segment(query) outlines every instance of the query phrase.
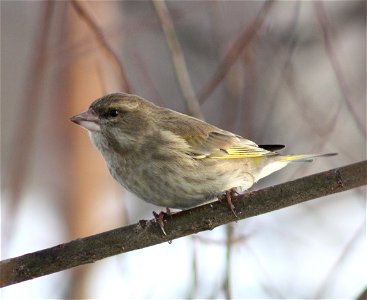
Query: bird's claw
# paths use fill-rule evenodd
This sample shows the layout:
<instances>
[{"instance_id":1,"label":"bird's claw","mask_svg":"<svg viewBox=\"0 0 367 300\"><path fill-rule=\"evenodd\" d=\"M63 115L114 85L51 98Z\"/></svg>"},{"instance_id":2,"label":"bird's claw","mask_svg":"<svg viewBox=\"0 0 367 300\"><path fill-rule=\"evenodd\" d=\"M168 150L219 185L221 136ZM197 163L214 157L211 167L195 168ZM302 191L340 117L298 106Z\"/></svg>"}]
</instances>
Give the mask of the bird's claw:
<instances>
[{"instance_id":1,"label":"bird's claw","mask_svg":"<svg viewBox=\"0 0 367 300\"><path fill-rule=\"evenodd\" d=\"M234 190L232 189L227 191L226 191L224 195L219 199L222 200L226 200L228 205L228 206L232 212L234 216L238 219L239 219L235 211L235 207L232 202L233 197L239 194Z\"/></svg>"},{"instance_id":2,"label":"bird's claw","mask_svg":"<svg viewBox=\"0 0 367 300\"><path fill-rule=\"evenodd\" d=\"M159 225L164 235L168 235L167 234L164 228L164 219L165 215L166 215L168 214L162 211L159 214L154 211L153 210L153 215L156 221Z\"/></svg>"}]
</instances>

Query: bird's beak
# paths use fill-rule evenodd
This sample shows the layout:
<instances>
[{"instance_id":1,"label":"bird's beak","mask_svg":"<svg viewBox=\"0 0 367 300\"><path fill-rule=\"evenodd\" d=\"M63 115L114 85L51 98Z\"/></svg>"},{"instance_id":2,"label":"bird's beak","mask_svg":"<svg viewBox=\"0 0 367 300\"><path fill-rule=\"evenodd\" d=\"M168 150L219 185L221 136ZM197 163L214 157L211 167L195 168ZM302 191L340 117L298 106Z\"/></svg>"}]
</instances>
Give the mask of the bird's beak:
<instances>
[{"instance_id":1,"label":"bird's beak","mask_svg":"<svg viewBox=\"0 0 367 300\"><path fill-rule=\"evenodd\" d=\"M98 131L97 132L101 130L100 125L99 119L97 115L93 109L91 108L90 108L86 111L81 113L70 118L71 121L83 127L89 131L94 132Z\"/></svg>"}]
</instances>

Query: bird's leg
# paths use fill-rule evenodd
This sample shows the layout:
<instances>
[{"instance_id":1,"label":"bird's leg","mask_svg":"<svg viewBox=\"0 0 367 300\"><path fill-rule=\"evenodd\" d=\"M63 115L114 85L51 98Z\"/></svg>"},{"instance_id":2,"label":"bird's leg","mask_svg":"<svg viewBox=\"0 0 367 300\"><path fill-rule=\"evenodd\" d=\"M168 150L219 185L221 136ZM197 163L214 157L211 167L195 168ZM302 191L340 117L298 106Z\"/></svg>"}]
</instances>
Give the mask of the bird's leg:
<instances>
[{"instance_id":1,"label":"bird's leg","mask_svg":"<svg viewBox=\"0 0 367 300\"><path fill-rule=\"evenodd\" d=\"M234 190L236 189L231 189L227 191L226 191L224 195L219 199L223 200L223 197L227 202L227 203L233 214L237 219L239 219L235 211L235 207L232 202L233 197L238 195L238 193Z\"/></svg>"},{"instance_id":2,"label":"bird's leg","mask_svg":"<svg viewBox=\"0 0 367 300\"><path fill-rule=\"evenodd\" d=\"M231 190L227 191L226 192L226 199L229 207L236 218L239 219L235 211L235 207L232 202L232 200L236 193L232 188Z\"/></svg>"},{"instance_id":3,"label":"bird's leg","mask_svg":"<svg viewBox=\"0 0 367 300\"><path fill-rule=\"evenodd\" d=\"M167 213L166 213L162 211L159 214L154 211L153 210L153 215L156 221L159 225L164 235L167 235L165 230L164 227L164 218Z\"/></svg>"},{"instance_id":4,"label":"bird's leg","mask_svg":"<svg viewBox=\"0 0 367 300\"><path fill-rule=\"evenodd\" d=\"M164 227L164 220L165 216L169 216L172 217L176 212L171 211L169 207L166 207L166 211L161 211L159 214L154 211L153 210L153 215L156 221L159 225L164 235L167 235L165 230Z\"/></svg>"}]
</instances>

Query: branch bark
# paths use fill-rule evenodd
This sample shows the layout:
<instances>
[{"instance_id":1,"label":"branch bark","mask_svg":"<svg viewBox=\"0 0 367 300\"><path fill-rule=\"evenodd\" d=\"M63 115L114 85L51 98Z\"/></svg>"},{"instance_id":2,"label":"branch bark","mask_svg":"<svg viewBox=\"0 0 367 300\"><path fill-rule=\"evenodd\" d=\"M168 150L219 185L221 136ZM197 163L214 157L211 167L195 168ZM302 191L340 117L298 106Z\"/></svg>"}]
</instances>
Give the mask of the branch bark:
<instances>
[{"instance_id":1,"label":"branch bark","mask_svg":"<svg viewBox=\"0 0 367 300\"><path fill-rule=\"evenodd\" d=\"M226 204L218 201L177 213L165 219L165 228L167 235L163 235L161 229L154 220L142 220L135 224L119 228L91 236L75 240L46 249L1 261L0 266L1 276L0 287L6 286L60 271L80 265L94 262L107 257L169 241L185 236L207 230L211 230L216 227L237 220ZM312 175L253 192L238 196L234 201L239 219L243 219L273 211L320 197L359 187L367 184L367 160L357 163Z\"/></svg>"}]
</instances>

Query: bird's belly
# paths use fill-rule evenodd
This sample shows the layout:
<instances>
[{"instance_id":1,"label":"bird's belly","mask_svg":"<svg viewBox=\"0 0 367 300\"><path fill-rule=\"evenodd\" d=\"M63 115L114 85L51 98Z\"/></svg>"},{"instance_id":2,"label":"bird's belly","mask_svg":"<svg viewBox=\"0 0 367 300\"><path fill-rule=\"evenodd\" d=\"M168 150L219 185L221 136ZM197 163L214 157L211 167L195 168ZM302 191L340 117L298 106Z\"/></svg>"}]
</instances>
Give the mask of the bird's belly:
<instances>
[{"instance_id":1,"label":"bird's belly","mask_svg":"<svg viewBox=\"0 0 367 300\"><path fill-rule=\"evenodd\" d=\"M145 201L160 206L183 209L197 206L210 201L215 200L217 196L232 188L237 188L237 190L245 190L252 186L254 182L253 177L249 174L238 169L231 170L227 172L210 166L192 165L158 164L146 163L140 165L130 166L123 171L116 172L116 168L110 168L111 174L120 184ZM135 171L131 173L126 173L127 169Z\"/></svg>"}]
</instances>

